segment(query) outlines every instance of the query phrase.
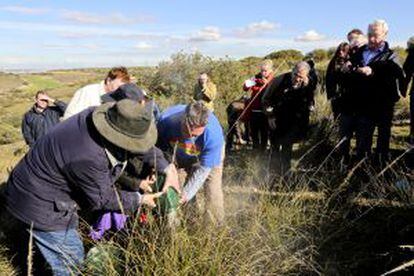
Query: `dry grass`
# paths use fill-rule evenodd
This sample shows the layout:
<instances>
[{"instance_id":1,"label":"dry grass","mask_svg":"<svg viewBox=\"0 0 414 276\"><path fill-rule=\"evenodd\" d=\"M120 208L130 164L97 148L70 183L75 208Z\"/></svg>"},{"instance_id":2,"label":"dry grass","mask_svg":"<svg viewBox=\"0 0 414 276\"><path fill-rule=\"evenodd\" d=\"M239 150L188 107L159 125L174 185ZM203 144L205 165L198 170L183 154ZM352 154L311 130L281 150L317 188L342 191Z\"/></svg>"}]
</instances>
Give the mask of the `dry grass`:
<instances>
[{"instance_id":1,"label":"dry grass","mask_svg":"<svg viewBox=\"0 0 414 276\"><path fill-rule=\"evenodd\" d=\"M413 244L409 237L414 236L413 213L410 208L413 198L413 190L410 185L404 189L396 188L397 181L408 180L406 166L398 161L379 176L380 170L364 162L346 171L340 171L333 149L337 140L336 131L329 119L330 108L322 89L316 96L315 110L312 114L312 123L315 127L307 140L295 153L294 168L283 178L271 179L266 170L268 163L267 157L256 157L249 151L236 152L228 156L224 174L224 183L226 198L226 223L219 227L203 223L202 216L197 213L184 216L182 225L173 232L156 220L144 227L134 223L130 225L128 234L121 233L115 238L96 244L92 243L85 235L84 240L87 248L94 247L86 263L83 275L299 275L361 275L380 274L412 259L393 250L402 244ZM22 115L31 104L34 91L39 88L49 88L52 96L67 100L77 88L100 79L106 70L61 71L17 77L26 80L25 87L21 83L0 97L0 134L11 135L10 143L0 146L0 180L5 180L9 171L27 150L20 138L19 121ZM393 127L392 148L396 158L406 146L403 138L407 135L407 125ZM0 272L13 276L13 268L10 264L9 257L1 246L3 238L0 234ZM161 107L166 107L176 102L183 95L156 96ZM138 68L133 70L145 88L153 83L143 78L155 73ZM407 117L407 100L398 105L397 119ZM220 100L216 106L221 122L225 121L225 100ZM232 95L240 94L233 79L226 79ZM225 70L227 62L213 76L218 79ZM4 230L6 222L0 222L0 230ZM188 69L184 63L183 72Z\"/></svg>"}]
</instances>

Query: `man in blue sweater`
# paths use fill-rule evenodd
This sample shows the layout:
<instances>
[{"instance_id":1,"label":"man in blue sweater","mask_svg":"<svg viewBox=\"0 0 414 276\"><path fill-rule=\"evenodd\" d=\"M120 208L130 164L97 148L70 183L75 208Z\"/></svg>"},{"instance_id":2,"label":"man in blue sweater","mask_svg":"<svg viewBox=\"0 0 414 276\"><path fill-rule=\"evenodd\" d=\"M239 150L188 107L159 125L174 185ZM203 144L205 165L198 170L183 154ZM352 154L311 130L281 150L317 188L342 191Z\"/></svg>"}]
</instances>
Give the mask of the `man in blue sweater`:
<instances>
[{"instance_id":1,"label":"man in blue sweater","mask_svg":"<svg viewBox=\"0 0 414 276\"><path fill-rule=\"evenodd\" d=\"M169 152L173 154L172 159L175 161L178 168L184 168L187 173L187 179L182 192L182 202L185 203L191 200L206 181L206 201L207 211L211 213L217 222L222 222L224 218L224 213L222 183L222 171L224 155L224 137L222 128L217 118L200 100L188 105L177 105L169 108L162 113L157 125L159 135L158 137L157 146L165 152Z\"/></svg>"},{"instance_id":2,"label":"man in blue sweater","mask_svg":"<svg viewBox=\"0 0 414 276\"><path fill-rule=\"evenodd\" d=\"M97 210L134 212L142 204L154 206L154 200L162 194L142 194L115 189L113 184L125 166L126 160L133 154L154 155L154 145L157 139L157 130L151 112L139 103L129 100L124 100L114 104L109 103L96 107L92 107L72 117L56 126L52 131L40 138L14 169L6 185L6 209L28 230L32 225L34 242L55 275L68 275L72 272L76 274L77 269L82 263L84 256L84 250L78 231L78 216L77 212L78 208ZM159 170L167 170L168 164L165 159L157 161Z\"/></svg>"}]
</instances>

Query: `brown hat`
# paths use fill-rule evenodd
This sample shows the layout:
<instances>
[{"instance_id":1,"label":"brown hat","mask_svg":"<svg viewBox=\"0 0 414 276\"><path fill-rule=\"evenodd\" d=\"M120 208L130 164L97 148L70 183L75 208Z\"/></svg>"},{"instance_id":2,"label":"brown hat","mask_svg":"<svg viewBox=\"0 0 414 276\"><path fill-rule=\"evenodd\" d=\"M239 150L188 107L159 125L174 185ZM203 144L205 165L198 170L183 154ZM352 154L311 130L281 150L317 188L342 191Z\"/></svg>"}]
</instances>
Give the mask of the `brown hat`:
<instances>
[{"instance_id":1,"label":"brown hat","mask_svg":"<svg viewBox=\"0 0 414 276\"><path fill-rule=\"evenodd\" d=\"M157 130L150 110L148 110L144 105L132 100L127 99L114 103L106 103L96 108L92 116L93 122L99 133L110 142L119 147L133 153L138 153L148 151L156 143L157 137Z\"/></svg>"}]
</instances>

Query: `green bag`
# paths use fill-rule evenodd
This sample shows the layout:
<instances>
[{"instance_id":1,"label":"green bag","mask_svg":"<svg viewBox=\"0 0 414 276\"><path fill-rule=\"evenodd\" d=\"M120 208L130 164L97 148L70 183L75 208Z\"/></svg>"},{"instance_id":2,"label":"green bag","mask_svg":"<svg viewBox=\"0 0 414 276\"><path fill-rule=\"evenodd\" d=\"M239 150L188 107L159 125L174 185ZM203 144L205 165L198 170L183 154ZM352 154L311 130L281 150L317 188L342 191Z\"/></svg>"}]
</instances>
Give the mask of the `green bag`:
<instances>
[{"instance_id":1,"label":"green bag","mask_svg":"<svg viewBox=\"0 0 414 276\"><path fill-rule=\"evenodd\" d=\"M173 188L169 187L166 192L166 193L161 196L157 201L157 205L155 209L156 213L160 215L166 215L168 214L176 211L179 205L179 202L180 198L177 191ZM165 175L158 175L156 182L154 184L154 191L157 192L161 191L164 185L165 181Z\"/></svg>"}]
</instances>

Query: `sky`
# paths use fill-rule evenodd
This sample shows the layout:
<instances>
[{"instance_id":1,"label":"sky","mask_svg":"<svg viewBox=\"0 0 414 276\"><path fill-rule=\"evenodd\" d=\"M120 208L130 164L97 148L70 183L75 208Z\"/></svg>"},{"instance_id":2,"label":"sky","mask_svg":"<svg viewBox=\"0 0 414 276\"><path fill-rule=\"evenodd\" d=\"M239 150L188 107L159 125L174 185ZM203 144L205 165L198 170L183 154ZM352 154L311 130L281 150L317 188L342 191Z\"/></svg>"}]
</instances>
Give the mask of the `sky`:
<instances>
[{"instance_id":1,"label":"sky","mask_svg":"<svg viewBox=\"0 0 414 276\"><path fill-rule=\"evenodd\" d=\"M317 48L325 48L334 47L346 38L346 33L353 28L360 28L365 32L369 23L376 19L385 19L390 27L388 40L392 46L405 46L409 37L414 35L414 0L378 0L364 1L358 0L336 1L315 0L309 1L281 1L277 0L265 1L224 1L154 0L150 1L130 0L72 0L68 1L50 0L0 0L0 70L41 70L92 67L129 66L142 66L155 65L180 51L191 53L197 51L215 58L227 57L234 59L250 56L263 56L273 51L284 49L297 49L305 53Z\"/></svg>"}]
</instances>

